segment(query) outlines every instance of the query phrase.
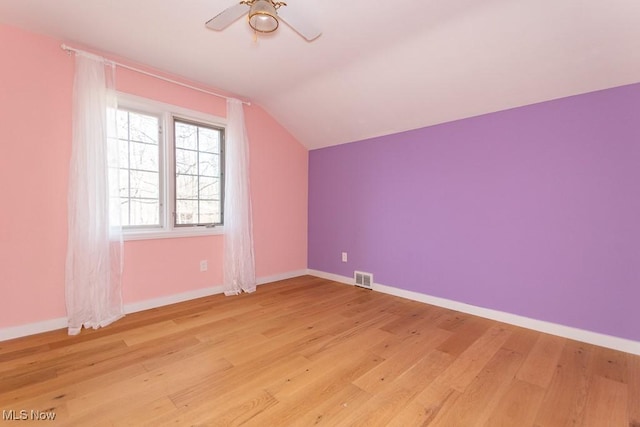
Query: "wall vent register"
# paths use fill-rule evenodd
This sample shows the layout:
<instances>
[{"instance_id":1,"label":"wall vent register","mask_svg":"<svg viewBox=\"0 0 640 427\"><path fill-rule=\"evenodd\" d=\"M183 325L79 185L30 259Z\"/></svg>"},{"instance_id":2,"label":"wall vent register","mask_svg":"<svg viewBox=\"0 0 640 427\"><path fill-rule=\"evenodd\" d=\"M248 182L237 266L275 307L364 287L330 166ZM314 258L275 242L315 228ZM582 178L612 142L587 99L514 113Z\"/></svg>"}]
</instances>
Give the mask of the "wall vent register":
<instances>
[{"instance_id":1,"label":"wall vent register","mask_svg":"<svg viewBox=\"0 0 640 427\"><path fill-rule=\"evenodd\" d=\"M357 271L354 272L355 285L364 288L368 289L372 289L373 279L373 277L371 273Z\"/></svg>"}]
</instances>

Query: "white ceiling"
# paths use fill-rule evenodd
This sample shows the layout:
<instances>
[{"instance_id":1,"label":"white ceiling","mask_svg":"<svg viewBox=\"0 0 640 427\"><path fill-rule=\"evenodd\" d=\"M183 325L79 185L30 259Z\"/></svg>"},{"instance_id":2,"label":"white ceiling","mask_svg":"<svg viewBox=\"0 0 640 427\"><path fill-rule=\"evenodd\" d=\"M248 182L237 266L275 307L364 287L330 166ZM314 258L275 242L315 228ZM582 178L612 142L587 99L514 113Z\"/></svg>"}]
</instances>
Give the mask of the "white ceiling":
<instances>
[{"instance_id":1,"label":"white ceiling","mask_svg":"<svg viewBox=\"0 0 640 427\"><path fill-rule=\"evenodd\" d=\"M632 83L640 82L640 0L408 0L378 1L356 0L287 0L289 7L302 8L324 33L315 42L307 42L285 25L269 37L259 37L257 43L243 18L220 33L206 29L203 23L237 1L231 0L0 0L0 22L17 26L110 53L212 86L260 104L304 145L311 149L383 135L552 99Z\"/></svg>"}]
</instances>

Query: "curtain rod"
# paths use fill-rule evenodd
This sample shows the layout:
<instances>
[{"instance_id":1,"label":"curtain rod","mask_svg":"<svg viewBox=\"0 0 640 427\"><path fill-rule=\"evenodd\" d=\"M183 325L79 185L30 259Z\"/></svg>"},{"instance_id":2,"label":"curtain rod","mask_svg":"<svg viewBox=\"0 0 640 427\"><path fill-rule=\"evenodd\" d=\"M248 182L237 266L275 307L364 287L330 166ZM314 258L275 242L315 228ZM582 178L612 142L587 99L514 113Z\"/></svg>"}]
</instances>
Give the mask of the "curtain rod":
<instances>
[{"instance_id":1,"label":"curtain rod","mask_svg":"<svg viewBox=\"0 0 640 427\"><path fill-rule=\"evenodd\" d=\"M233 98L203 89L168 78L140 69L112 60L107 61L120 67L171 83L187 88L211 95L228 100ZM63 43L60 48L68 53L73 52L87 54L91 53L75 48L71 47ZM248 101L240 100L244 104L250 107L251 103Z\"/></svg>"}]
</instances>

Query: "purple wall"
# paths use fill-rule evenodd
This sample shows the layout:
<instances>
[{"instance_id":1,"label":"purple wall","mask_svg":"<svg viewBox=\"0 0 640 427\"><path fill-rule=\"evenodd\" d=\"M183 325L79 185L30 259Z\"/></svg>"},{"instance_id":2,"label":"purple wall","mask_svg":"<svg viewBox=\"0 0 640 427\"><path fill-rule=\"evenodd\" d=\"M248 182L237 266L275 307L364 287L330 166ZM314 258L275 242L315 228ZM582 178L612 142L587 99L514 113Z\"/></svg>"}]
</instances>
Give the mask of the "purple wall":
<instances>
[{"instance_id":1,"label":"purple wall","mask_svg":"<svg viewBox=\"0 0 640 427\"><path fill-rule=\"evenodd\" d=\"M509 110L431 127L318 150L310 151L309 202L309 268L351 277L354 270L372 272L376 283L583 329L640 341L638 317L640 298L640 84L636 84ZM348 251L349 263L341 263L340 252Z\"/></svg>"}]
</instances>

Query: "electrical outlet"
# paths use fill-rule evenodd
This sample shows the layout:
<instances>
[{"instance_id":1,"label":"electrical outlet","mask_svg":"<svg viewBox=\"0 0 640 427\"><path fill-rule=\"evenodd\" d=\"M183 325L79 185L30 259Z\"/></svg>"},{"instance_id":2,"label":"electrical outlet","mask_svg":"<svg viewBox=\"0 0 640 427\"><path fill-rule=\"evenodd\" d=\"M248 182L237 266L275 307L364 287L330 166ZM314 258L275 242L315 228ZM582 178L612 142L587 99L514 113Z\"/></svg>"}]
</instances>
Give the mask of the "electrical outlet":
<instances>
[{"instance_id":1,"label":"electrical outlet","mask_svg":"<svg viewBox=\"0 0 640 427\"><path fill-rule=\"evenodd\" d=\"M208 264L207 260L201 260L200 263L200 271L203 272L208 270Z\"/></svg>"},{"instance_id":2,"label":"electrical outlet","mask_svg":"<svg viewBox=\"0 0 640 427\"><path fill-rule=\"evenodd\" d=\"M341 257L342 262L345 263L349 260L348 259L347 252L342 252Z\"/></svg>"}]
</instances>

